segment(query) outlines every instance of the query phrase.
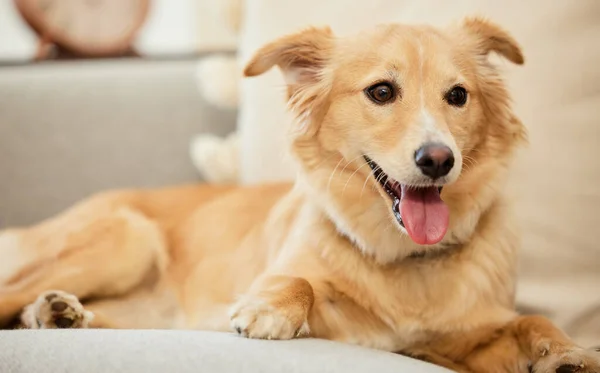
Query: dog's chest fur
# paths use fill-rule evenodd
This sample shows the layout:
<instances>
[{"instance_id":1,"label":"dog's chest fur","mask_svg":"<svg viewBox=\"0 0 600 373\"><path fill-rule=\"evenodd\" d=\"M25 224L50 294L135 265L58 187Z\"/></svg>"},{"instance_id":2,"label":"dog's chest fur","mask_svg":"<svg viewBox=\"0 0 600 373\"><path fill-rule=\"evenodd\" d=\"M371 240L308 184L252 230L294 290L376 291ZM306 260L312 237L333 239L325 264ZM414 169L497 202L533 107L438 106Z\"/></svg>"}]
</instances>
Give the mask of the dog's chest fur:
<instances>
[{"instance_id":1,"label":"dog's chest fur","mask_svg":"<svg viewBox=\"0 0 600 373\"><path fill-rule=\"evenodd\" d=\"M309 209L299 214L293 231L297 232L284 243L280 257L299 258L296 267L300 275L321 280L313 282L315 301L309 322L313 335L392 351L397 351L426 340L434 334L473 329L485 323L506 321L515 315L512 309L515 252L518 242L516 234L498 235L497 229L506 230L503 212L493 207L482 218L472 238L468 243L444 253L415 258L406 258L396 263L382 265L367 257L346 238L337 231L333 223Z\"/></svg>"}]
</instances>

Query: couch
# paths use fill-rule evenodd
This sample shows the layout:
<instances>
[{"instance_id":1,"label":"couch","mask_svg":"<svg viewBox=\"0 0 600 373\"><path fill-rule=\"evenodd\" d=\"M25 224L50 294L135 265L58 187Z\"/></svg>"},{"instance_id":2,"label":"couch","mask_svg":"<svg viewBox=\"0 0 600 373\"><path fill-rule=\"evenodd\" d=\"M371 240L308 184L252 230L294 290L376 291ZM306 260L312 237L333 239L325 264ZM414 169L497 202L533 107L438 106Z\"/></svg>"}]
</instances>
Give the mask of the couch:
<instances>
[{"instance_id":1,"label":"couch","mask_svg":"<svg viewBox=\"0 0 600 373\"><path fill-rule=\"evenodd\" d=\"M451 3L439 0L390 2L378 0L354 3L340 10L345 0L294 2L275 0L254 0L246 3L240 57L244 61L261 43L309 23L333 25L340 34L381 21L435 22L441 24L473 11L490 15L511 30L524 45L528 64L521 70L506 67L518 111L531 132L531 148L518 164L515 183L525 235L518 299L524 307L547 314L585 346L600 343L600 253L594 233L598 224L600 159L595 142L599 138L600 98L600 49L595 48L600 31L600 2L593 0L549 4L540 0L503 2L466 0ZM0 225L28 224L54 214L87 194L106 188L133 186L151 186L200 181L187 156L188 141L196 132L229 133L235 126L236 112L211 109L198 95L193 82L194 61L132 61L123 60L75 64L46 64L0 70ZM26 331L0 332L0 372L111 372L216 371L369 372L442 372L435 367L391 354L315 340L280 342L243 340L228 334L181 331L120 331L81 330L75 331ZM263 78L243 82L239 120L243 182L250 183L292 177L293 167L282 159L286 116L281 94L281 79L275 70Z\"/></svg>"},{"instance_id":2,"label":"couch","mask_svg":"<svg viewBox=\"0 0 600 373\"><path fill-rule=\"evenodd\" d=\"M236 127L236 110L219 110L208 104L199 93L194 80L196 63L194 59L166 60L134 60L125 59L79 62L49 62L31 65L0 67L0 180L0 226L30 224L55 214L89 194L109 188L152 187L202 181L188 155L189 142L196 134L207 132L219 135L227 134Z\"/></svg>"},{"instance_id":3,"label":"couch","mask_svg":"<svg viewBox=\"0 0 600 373\"><path fill-rule=\"evenodd\" d=\"M202 181L188 156L188 143L198 133L206 132L223 135L235 129L236 111L213 108L203 100L194 83L195 60L156 61L114 60L112 61L48 63L0 68L0 227L30 224L53 215L89 194L109 188L134 187L153 187ZM324 341L306 340L283 342L251 341L227 334L194 331L60 330L0 331L0 373L32 373L41 372L96 373L126 372L130 373L177 372L349 372L408 372L441 373L446 370L397 355Z\"/></svg>"},{"instance_id":4,"label":"couch","mask_svg":"<svg viewBox=\"0 0 600 373\"><path fill-rule=\"evenodd\" d=\"M35 373L39 372L70 373L196 373L201 372L230 373L282 373L372 373L444 373L448 370L423 362L390 353L322 340L303 340L281 341L249 340L232 334L191 331L166 331L156 330L122 331L81 329L83 330L10 331L0 333L0 373Z\"/></svg>"}]
</instances>

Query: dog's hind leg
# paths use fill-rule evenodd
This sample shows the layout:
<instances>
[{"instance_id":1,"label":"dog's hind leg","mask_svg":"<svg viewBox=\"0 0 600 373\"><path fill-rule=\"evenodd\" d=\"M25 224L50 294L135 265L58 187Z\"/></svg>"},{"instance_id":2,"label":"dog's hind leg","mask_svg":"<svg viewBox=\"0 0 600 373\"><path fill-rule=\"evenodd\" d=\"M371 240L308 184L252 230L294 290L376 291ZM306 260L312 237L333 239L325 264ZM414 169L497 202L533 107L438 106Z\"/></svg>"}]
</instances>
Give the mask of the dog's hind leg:
<instances>
[{"instance_id":1,"label":"dog's hind leg","mask_svg":"<svg viewBox=\"0 0 600 373\"><path fill-rule=\"evenodd\" d=\"M409 350L399 352L400 354L416 359L420 360L440 366L450 369L455 372L460 373L476 373L469 369L465 366L455 362L445 357L426 349L407 349Z\"/></svg>"},{"instance_id":2,"label":"dog's hind leg","mask_svg":"<svg viewBox=\"0 0 600 373\"><path fill-rule=\"evenodd\" d=\"M600 373L600 352L593 349L585 349L578 346L547 319L541 316L528 315L517 317L512 321L504 325L491 325L467 332L458 332L453 334L441 335L419 348L408 351L411 356L420 357L440 365L455 369L453 365L466 367L470 371L479 373ZM441 357L441 361L434 358ZM449 360L451 364L445 364Z\"/></svg>"},{"instance_id":3,"label":"dog's hind leg","mask_svg":"<svg viewBox=\"0 0 600 373\"><path fill-rule=\"evenodd\" d=\"M26 306L20 316L21 327L29 329L79 328L87 328L94 317L93 313L85 309L77 297L71 294L61 291L50 290L43 293L32 303Z\"/></svg>"},{"instance_id":4,"label":"dog's hind leg","mask_svg":"<svg viewBox=\"0 0 600 373\"><path fill-rule=\"evenodd\" d=\"M533 315L517 317L498 331L497 338L487 341L476 348L462 361L475 372L483 372L564 373L600 373L600 353L591 349L585 349L578 346L550 321L545 317ZM466 334L465 339L472 338Z\"/></svg>"},{"instance_id":5,"label":"dog's hind leg","mask_svg":"<svg viewBox=\"0 0 600 373\"><path fill-rule=\"evenodd\" d=\"M116 194L108 194L85 202L57 217L27 229L7 231L0 233L0 313L0 326L4 326L16 317L25 306L33 303L44 292L57 289L73 295L79 299L108 297L125 294L138 285L151 274L164 271L167 264L166 242L162 232L156 224L127 203L128 199Z\"/></svg>"},{"instance_id":6,"label":"dog's hind leg","mask_svg":"<svg viewBox=\"0 0 600 373\"><path fill-rule=\"evenodd\" d=\"M44 292L32 303L26 306L21 314L19 328L36 329L44 329L67 328L73 329L88 328L107 328L116 329L120 328L137 329L157 328L168 329L182 327L184 320L173 291L163 282L154 286L137 288L133 291L123 296L97 299L82 304L76 296L59 290L51 290Z\"/></svg>"}]
</instances>

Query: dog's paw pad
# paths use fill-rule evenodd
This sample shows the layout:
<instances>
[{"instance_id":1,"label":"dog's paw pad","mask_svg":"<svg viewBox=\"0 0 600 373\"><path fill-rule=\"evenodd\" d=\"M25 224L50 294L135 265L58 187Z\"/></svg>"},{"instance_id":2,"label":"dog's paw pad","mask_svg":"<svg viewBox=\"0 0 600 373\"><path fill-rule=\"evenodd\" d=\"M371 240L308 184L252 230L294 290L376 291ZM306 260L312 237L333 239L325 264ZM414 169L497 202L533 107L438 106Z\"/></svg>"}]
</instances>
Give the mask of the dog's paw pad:
<instances>
[{"instance_id":1,"label":"dog's paw pad","mask_svg":"<svg viewBox=\"0 0 600 373\"><path fill-rule=\"evenodd\" d=\"M574 373L579 371L585 367L582 365L565 364L560 366L556 369L556 373Z\"/></svg>"},{"instance_id":2,"label":"dog's paw pad","mask_svg":"<svg viewBox=\"0 0 600 373\"><path fill-rule=\"evenodd\" d=\"M87 328L93 317L92 313L85 310L76 296L62 291L48 291L39 296L35 302L26 307L22 317L23 324L30 328L49 329L62 328L60 329L71 328Z\"/></svg>"},{"instance_id":3,"label":"dog's paw pad","mask_svg":"<svg viewBox=\"0 0 600 373\"><path fill-rule=\"evenodd\" d=\"M44 297L48 303L49 302L50 302L55 298L59 296L57 293L53 292L52 292L48 294Z\"/></svg>"}]
</instances>

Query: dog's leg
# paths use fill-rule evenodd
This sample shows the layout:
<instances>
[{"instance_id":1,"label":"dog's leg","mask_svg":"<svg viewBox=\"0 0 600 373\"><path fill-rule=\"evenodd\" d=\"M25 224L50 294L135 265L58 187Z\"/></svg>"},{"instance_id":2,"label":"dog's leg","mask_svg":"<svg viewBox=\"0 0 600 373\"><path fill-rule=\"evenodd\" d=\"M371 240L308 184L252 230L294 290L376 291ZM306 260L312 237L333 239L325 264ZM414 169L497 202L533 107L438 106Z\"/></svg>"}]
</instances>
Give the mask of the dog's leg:
<instances>
[{"instance_id":1,"label":"dog's leg","mask_svg":"<svg viewBox=\"0 0 600 373\"><path fill-rule=\"evenodd\" d=\"M538 316L520 316L504 326L490 326L477 329L467 333L447 334L434 339L424 346L417 346L411 350L406 351L408 355L421 356L426 358L432 357L431 362L459 371L453 364L459 367L465 366L468 371L480 373L600 373L600 353L591 349L587 350L578 346L546 318ZM448 360L453 363L447 365Z\"/></svg>"},{"instance_id":2,"label":"dog's leg","mask_svg":"<svg viewBox=\"0 0 600 373\"><path fill-rule=\"evenodd\" d=\"M474 349L464 362L475 372L516 372L551 373L600 373L600 353L590 349L585 349L577 345L571 340L549 320L541 316L529 315L518 317L500 330L499 338L485 343Z\"/></svg>"},{"instance_id":3,"label":"dog's leg","mask_svg":"<svg viewBox=\"0 0 600 373\"><path fill-rule=\"evenodd\" d=\"M314 301L313 289L309 282L303 278L283 276L263 276L254 282L249 292L240 299L231 310L231 327L240 334L249 338L272 339L289 339L309 334L308 316Z\"/></svg>"},{"instance_id":4,"label":"dog's leg","mask_svg":"<svg viewBox=\"0 0 600 373\"><path fill-rule=\"evenodd\" d=\"M20 323L16 328L37 329L46 329L65 328L74 329L97 328L120 328L112 320L106 317L101 313L91 311L89 305L82 305L78 298L71 294L58 290L51 290L43 293L32 303L26 306L20 316Z\"/></svg>"},{"instance_id":5,"label":"dog's leg","mask_svg":"<svg viewBox=\"0 0 600 373\"><path fill-rule=\"evenodd\" d=\"M513 322L512 329L521 349L529 358L532 364L532 373L544 373L548 372L555 373L600 373L600 352L593 349L585 349L578 346L546 318L539 316L521 316Z\"/></svg>"},{"instance_id":6,"label":"dog's leg","mask_svg":"<svg viewBox=\"0 0 600 373\"><path fill-rule=\"evenodd\" d=\"M167 263L165 242L161 232L154 222L124 204L115 206L97 201L76 208L69 212L32 228L0 233L0 262L4 253L9 253L7 259L12 261L15 266L3 265L1 269L10 270L0 275L0 326L8 324L26 305L33 303L45 291L56 289L69 293L80 299L91 297L99 298L124 294L140 283L154 269L163 270ZM9 239L1 239L2 235L8 235ZM39 310L45 309L43 305Z\"/></svg>"},{"instance_id":7,"label":"dog's leg","mask_svg":"<svg viewBox=\"0 0 600 373\"><path fill-rule=\"evenodd\" d=\"M31 304L27 305L24 309L21 315L21 323L24 328L33 329L75 328L87 328L94 316L90 311L85 310L77 297L62 291L55 291L51 290L43 293Z\"/></svg>"},{"instance_id":8,"label":"dog's leg","mask_svg":"<svg viewBox=\"0 0 600 373\"><path fill-rule=\"evenodd\" d=\"M425 349L410 349L405 351L401 352L401 354L412 358L420 360L440 366L450 369L455 372L460 373L475 373L467 367L451 360L450 359Z\"/></svg>"}]
</instances>

